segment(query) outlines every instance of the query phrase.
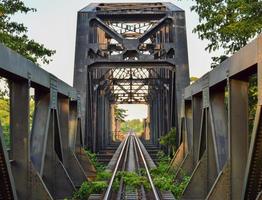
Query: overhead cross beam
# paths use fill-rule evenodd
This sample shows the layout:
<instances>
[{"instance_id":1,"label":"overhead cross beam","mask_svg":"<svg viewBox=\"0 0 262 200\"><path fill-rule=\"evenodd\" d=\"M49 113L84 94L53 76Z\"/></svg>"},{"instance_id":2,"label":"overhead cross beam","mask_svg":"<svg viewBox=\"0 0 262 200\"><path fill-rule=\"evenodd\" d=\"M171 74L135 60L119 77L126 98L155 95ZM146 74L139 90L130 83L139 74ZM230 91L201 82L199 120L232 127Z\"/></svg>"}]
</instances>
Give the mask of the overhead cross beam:
<instances>
[{"instance_id":1,"label":"overhead cross beam","mask_svg":"<svg viewBox=\"0 0 262 200\"><path fill-rule=\"evenodd\" d=\"M168 17L166 17L162 19L149 30L139 37L138 39L140 43L144 43L150 36L154 34L158 31L159 31L159 29L168 24L171 24L172 22L172 18Z\"/></svg>"},{"instance_id":2,"label":"overhead cross beam","mask_svg":"<svg viewBox=\"0 0 262 200\"><path fill-rule=\"evenodd\" d=\"M112 29L100 19L98 18L94 18L90 20L90 24L96 25L106 32L109 35L117 41L122 44L123 44L123 42L124 38L114 30Z\"/></svg>"},{"instance_id":3,"label":"overhead cross beam","mask_svg":"<svg viewBox=\"0 0 262 200\"><path fill-rule=\"evenodd\" d=\"M103 138L108 138L104 133L111 129L102 123L110 124L107 119L111 104L118 103L131 103L133 104L144 103L148 104L149 114L152 121L150 129L152 132L152 142L159 143L155 140L168 131L172 127L176 126L179 133L180 125L177 120L180 113L182 93L183 89L189 84L189 75L187 55L187 47L185 23L185 12L171 3L162 3L155 3L93 4L79 11L78 20L78 27L76 47L76 59L74 83L82 96L86 101L85 107L82 111L83 115L87 115L86 120L87 126L83 127L90 127L91 133L87 133L91 141L91 147L100 149L105 143Z\"/></svg>"},{"instance_id":4,"label":"overhead cross beam","mask_svg":"<svg viewBox=\"0 0 262 200\"><path fill-rule=\"evenodd\" d=\"M141 93L144 93L143 98L137 99L136 98L136 102L143 99L143 102L147 102L153 98L151 94L154 90L156 91L169 90L171 81L169 77L165 77L160 75L157 71L153 69L133 68L123 68L119 69L115 68L114 69L105 71L100 78L94 80L95 85L97 85L96 90L98 89L104 92L101 94L109 95L114 101L119 103L128 101L125 99L128 98L132 100L138 94L141 98Z\"/></svg>"}]
</instances>

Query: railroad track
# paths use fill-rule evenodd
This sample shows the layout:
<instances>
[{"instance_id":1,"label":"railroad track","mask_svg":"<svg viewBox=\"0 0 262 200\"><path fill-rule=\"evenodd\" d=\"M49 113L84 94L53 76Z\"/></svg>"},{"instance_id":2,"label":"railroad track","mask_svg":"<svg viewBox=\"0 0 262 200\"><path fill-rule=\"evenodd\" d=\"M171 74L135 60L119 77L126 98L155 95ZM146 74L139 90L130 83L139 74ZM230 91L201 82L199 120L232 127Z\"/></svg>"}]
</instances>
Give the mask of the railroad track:
<instances>
[{"instance_id":1,"label":"railroad track","mask_svg":"<svg viewBox=\"0 0 262 200\"><path fill-rule=\"evenodd\" d=\"M145 156L145 150L142 144L139 140L134 133L130 132L127 136L123 142L123 144L115 165L112 176L109 182L108 188L107 189L102 196L101 199L108 200L114 199L119 200L125 199L130 200L144 200L148 199L153 200L174 199L173 195L166 195L166 193L162 196L161 192L156 188L151 177L147 160L149 156ZM122 171L135 172L140 173L141 169L145 170L145 174L150 185L150 189L145 189L143 185L135 189L134 188L130 189L124 182L123 178L121 178L118 191L114 191L113 184L117 177L116 177L118 172Z\"/></svg>"}]
</instances>

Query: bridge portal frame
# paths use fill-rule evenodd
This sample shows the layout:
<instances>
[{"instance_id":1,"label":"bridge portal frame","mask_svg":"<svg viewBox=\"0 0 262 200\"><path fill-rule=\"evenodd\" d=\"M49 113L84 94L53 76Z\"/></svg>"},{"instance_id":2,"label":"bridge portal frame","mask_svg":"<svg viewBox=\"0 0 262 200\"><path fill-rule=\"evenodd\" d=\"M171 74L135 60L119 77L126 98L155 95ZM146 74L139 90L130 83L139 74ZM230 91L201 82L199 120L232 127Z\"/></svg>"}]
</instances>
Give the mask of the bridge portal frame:
<instances>
[{"instance_id":1,"label":"bridge portal frame","mask_svg":"<svg viewBox=\"0 0 262 200\"><path fill-rule=\"evenodd\" d=\"M180 124L178 120L180 113L182 94L183 89L189 85L189 74L187 44L185 14L183 10L170 3L130 3L98 4L90 4L78 12L74 78L74 86L79 92L82 100L81 113L82 117L83 130L85 137L85 143L88 148L96 152L106 147L110 142L110 120L106 113L112 113L109 99L103 92L101 93L95 84L96 80L104 77L108 70L113 69L127 68L128 69L146 68L158 70L168 82L169 86L169 91L156 91L155 98L151 101L145 100L141 103L149 103L150 117L151 142L158 145L158 139L173 127L177 127L178 132L180 129ZM140 22L150 22L151 19L157 21L153 26L142 34L137 38L126 38L121 32L117 32L109 23ZM146 40L157 32L168 24L168 37L162 36L161 51L165 52L164 57L155 58L153 54L150 55L142 54L143 48L149 48L150 45L144 44ZM102 42L107 41L108 38L113 39L118 43L114 44L99 44L100 38ZM121 49L122 53L115 55L106 52L117 51ZM133 56L137 59L125 59ZM107 36L102 40L103 34ZM119 104L124 102L115 101ZM105 56L102 54L106 51Z\"/></svg>"}]
</instances>

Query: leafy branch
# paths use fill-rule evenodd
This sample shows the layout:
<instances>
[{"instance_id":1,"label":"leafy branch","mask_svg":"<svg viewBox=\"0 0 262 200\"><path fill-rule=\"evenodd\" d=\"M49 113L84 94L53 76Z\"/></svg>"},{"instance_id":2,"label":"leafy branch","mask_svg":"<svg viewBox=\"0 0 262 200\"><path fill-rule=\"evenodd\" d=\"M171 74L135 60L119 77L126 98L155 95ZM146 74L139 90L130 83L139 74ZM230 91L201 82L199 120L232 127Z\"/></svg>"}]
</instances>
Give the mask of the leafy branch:
<instances>
[{"instance_id":1,"label":"leafy branch","mask_svg":"<svg viewBox=\"0 0 262 200\"><path fill-rule=\"evenodd\" d=\"M35 63L39 63L39 61L47 65L51 61L50 57L56 52L54 50L50 50L44 47L44 45L37 43L34 39L29 39L27 35L28 29L24 25L24 24L11 21L11 16L19 12L26 14L29 12L36 12L36 9L27 7L21 0L0 0L0 42Z\"/></svg>"}]
</instances>

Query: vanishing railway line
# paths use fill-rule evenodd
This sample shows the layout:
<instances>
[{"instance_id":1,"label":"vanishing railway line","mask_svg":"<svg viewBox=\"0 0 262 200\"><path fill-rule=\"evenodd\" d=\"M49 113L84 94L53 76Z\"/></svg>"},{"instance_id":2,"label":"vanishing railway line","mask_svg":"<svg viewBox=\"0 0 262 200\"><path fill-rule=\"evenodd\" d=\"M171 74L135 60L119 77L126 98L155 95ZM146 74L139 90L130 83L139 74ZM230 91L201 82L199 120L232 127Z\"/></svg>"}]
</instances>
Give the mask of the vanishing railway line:
<instances>
[{"instance_id":1,"label":"vanishing railway line","mask_svg":"<svg viewBox=\"0 0 262 200\"><path fill-rule=\"evenodd\" d=\"M115 127L114 104L148 104L148 118L144 122L143 140L147 140L147 150L152 152L152 146L159 148L159 138L167 133L172 128L176 128L176 142L177 150L170 164L176 170L174 181L179 181L185 172L191 177L183 192L181 199L220 200L262 200L262 194L262 34L219 65L190 85L187 44L185 12L170 2L159 3L92 3L78 12L74 77L74 88L0 43L0 76L6 79L9 84L10 94L9 111L9 135L10 143L8 149L4 137L3 130L0 124L0 200L41 200L70 199L83 182L95 179L95 170L84 148L101 155L108 161L116 148L117 135L113 133ZM173 199L155 188L149 172L152 160L142 144L133 134L129 135L120 145L109 164L113 175L104 194L99 194L96 199ZM123 180L119 184L119 190L115 192L112 188L119 171L134 171L139 172L141 168L152 190L141 187L131 192ZM249 106L250 88L250 79L257 77L257 100L255 119L251 123ZM33 120L31 125L29 122L31 117L30 106L32 88L35 94Z\"/></svg>"},{"instance_id":2,"label":"vanishing railway line","mask_svg":"<svg viewBox=\"0 0 262 200\"><path fill-rule=\"evenodd\" d=\"M143 145L134 133L130 132L126 137L121 148L121 150L117 159L115 162L115 167L114 167L112 176L110 180L109 185L102 198L103 200L116 199L118 200L123 199L148 199L152 200L169 199L174 199L170 193L168 198L164 197L157 189L154 184L149 170L150 168L148 163L152 161L150 157L144 155L145 151ZM150 185L150 189L146 190L142 184L139 188L130 190L127 185L125 185L123 178L121 178L118 192L113 190L113 184L116 178L118 172L122 171L135 172L141 173L140 172L141 169L145 170L146 176L148 181Z\"/></svg>"}]
</instances>

